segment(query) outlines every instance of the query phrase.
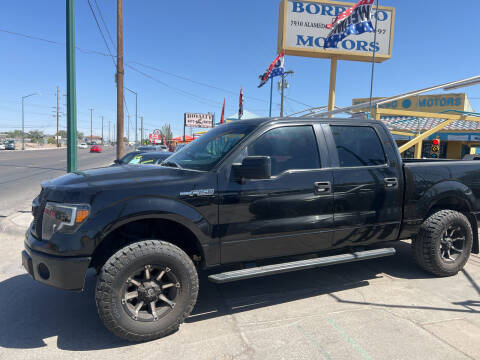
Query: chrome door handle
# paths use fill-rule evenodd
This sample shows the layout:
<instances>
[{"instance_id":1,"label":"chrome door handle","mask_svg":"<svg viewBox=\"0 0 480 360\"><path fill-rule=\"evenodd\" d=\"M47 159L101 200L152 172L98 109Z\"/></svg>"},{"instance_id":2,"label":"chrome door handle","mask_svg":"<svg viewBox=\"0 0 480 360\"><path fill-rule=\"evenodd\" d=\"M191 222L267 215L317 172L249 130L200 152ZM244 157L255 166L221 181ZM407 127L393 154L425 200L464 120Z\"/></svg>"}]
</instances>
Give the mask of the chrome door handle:
<instances>
[{"instance_id":1,"label":"chrome door handle","mask_svg":"<svg viewBox=\"0 0 480 360\"><path fill-rule=\"evenodd\" d=\"M326 194L331 193L331 183L327 181L328 182L315 182L314 185L315 190L315 194Z\"/></svg>"},{"instance_id":2,"label":"chrome door handle","mask_svg":"<svg viewBox=\"0 0 480 360\"><path fill-rule=\"evenodd\" d=\"M398 184L398 179L394 177L395 178L384 178L385 183L385 187L390 188L396 187Z\"/></svg>"}]
</instances>

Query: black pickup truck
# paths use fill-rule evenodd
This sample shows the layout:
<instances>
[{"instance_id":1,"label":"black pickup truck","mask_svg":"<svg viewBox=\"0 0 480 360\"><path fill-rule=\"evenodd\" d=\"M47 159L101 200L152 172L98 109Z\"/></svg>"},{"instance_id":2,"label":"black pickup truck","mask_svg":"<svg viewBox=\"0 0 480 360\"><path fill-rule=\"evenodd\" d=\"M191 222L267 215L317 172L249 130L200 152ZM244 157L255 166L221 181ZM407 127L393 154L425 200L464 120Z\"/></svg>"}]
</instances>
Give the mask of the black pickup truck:
<instances>
[{"instance_id":1,"label":"black pickup truck","mask_svg":"<svg viewBox=\"0 0 480 360\"><path fill-rule=\"evenodd\" d=\"M271 118L239 121L216 127L164 161L161 166L131 165L103 168L69 174L42 184L41 194L32 202L34 219L27 233L22 257L23 265L34 279L48 285L69 290L83 290L87 268L95 268L98 273L96 299L99 315L108 329L118 336L134 341L143 341L162 337L176 330L194 308L199 287L197 270L217 267L208 278L216 284L285 272L391 255L396 251L392 248L380 248L377 243L411 238L413 256L422 268L437 276L455 275L466 263L471 252L479 252L477 224L480 212L480 165L478 161L402 160L389 131L381 122L355 119L327 119ZM293 261L291 255L317 254L306 259ZM237 270L226 271L222 265L237 263Z\"/></svg>"}]
</instances>

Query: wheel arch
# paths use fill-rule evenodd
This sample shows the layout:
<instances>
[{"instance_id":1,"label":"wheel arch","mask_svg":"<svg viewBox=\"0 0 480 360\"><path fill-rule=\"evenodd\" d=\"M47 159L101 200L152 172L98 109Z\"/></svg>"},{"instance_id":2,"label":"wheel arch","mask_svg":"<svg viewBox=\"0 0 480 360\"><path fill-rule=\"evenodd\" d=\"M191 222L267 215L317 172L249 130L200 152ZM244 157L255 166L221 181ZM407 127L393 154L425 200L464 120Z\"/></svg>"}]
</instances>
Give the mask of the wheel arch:
<instances>
[{"instance_id":1,"label":"wheel arch","mask_svg":"<svg viewBox=\"0 0 480 360\"><path fill-rule=\"evenodd\" d=\"M472 230L473 236L472 253L479 254L479 246L478 223L476 217L472 212L472 209L469 202L463 197L455 196L451 195L439 198L434 202L431 205L429 210L426 214L423 220L425 221L429 216L438 211L443 210L452 210L457 211L461 213L466 216L470 223Z\"/></svg>"},{"instance_id":2,"label":"wheel arch","mask_svg":"<svg viewBox=\"0 0 480 360\"><path fill-rule=\"evenodd\" d=\"M202 235L198 229L186 219L174 214L166 214L151 213L147 214L138 214L118 221L113 224L108 224L98 237L99 241L92 255L92 259L89 267L99 270L108 259L112 255L121 248L135 242L147 239L156 239L165 241L174 244L183 250L197 264L204 266L206 262L204 244L201 240Z\"/></svg>"}]
</instances>

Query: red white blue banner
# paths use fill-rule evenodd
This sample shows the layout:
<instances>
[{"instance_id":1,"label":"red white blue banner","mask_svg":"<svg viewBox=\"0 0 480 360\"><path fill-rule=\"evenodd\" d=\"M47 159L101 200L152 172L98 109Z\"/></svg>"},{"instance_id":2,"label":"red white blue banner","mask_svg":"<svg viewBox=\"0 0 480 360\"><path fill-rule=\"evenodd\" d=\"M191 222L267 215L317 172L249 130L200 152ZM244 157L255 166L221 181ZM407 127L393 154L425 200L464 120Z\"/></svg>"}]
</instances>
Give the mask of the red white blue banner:
<instances>
[{"instance_id":1,"label":"red white blue banner","mask_svg":"<svg viewBox=\"0 0 480 360\"><path fill-rule=\"evenodd\" d=\"M372 12L371 11L374 0L360 0L360 1L337 16L331 24L325 25L328 29L332 28L332 30L327 37L324 44L324 48L336 48L339 42L341 41L349 35L356 35L368 32L373 32L375 31L371 21Z\"/></svg>"},{"instance_id":2,"label":"red white blue banner","mask_svg":"<svg viewBox=\"0 0 480 360\"><path fill-rule=\"evenodd\" d=\"M260 84L258 85L258 89L259 88L265 84L269 78L272 78L276 76L281 76L284 72L284 52L282 52L282 53L278 55L263 74L259 76L260 80Z\"/></svg>"}]
</instances>

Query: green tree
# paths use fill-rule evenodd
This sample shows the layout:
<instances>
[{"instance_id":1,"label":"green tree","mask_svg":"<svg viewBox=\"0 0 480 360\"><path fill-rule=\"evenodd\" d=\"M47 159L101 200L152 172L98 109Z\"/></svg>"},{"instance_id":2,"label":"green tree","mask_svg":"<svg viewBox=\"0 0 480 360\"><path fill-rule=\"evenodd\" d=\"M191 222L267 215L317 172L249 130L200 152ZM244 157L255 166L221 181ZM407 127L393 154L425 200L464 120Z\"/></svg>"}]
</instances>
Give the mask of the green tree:
<instances>
[{"instance_id":1,"label":"green tree","mask_svg":"<svg viewBox=\"0 0 480 360\"><path fill-rule=\"evenodd\" d=\"M49 137L47 141L48 144L55 144L56 142L55 138L53 137Z\"/></svg>"},{"instance_id":2,"label":"green tree","mask_svg":"<svg viewBox=\"0 0 480 360\"><path fill-rule=\"evenodd\" d=\"M29 132L28 135L33 143L38 143L44 136L43 132L38 130L33 130Z\"/></svg>"},{"instance_id":3,"label":"green tree","mask_svg":"<svg viewBox=\"0 0 480 360\"><path fill-rule=\"evenodd\" d=\"M22 131L20 130L13 130L15 131L8 132L7 135L8 138L21 138L22 136Z\"/></svg>"},{"instance_id":4,"label":"green tree","mask_svg":"<svg viewBox=\"0 0 480 360\"><path fill-rule=\"evenodd\" d=\"M165 143L168 143L173 137L170 124L165 124L161 127L160 132Z\"/></svg>"},{"instance_id":5,"label":"green tree","mask_svg":"<svg viewBox=\"0 0 480 360\"><path fill-rule=\"evenodd\" d=\"M84 133L82 132L77 131L77 137L79 140L83 140L84 138Z\"/></svg>"}]
</instances>

